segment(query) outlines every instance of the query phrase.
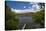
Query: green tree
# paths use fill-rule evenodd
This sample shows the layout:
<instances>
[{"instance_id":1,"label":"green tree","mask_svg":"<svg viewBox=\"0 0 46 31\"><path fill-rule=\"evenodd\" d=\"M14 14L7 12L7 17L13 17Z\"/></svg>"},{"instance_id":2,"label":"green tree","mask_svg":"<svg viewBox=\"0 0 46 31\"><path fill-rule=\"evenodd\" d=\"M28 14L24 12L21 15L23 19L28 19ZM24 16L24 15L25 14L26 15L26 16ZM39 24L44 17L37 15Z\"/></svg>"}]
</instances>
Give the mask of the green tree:
<instances>
[{"instance_id":1,"label":"green tree","mask_svg":"<svg viewBox=\"0 0 46 31\"><path fill-rule=\"evenodd\" d=\"M36 12L33 17L35 22L41 24L42 27L44 27L44 17L45 15L44 10L43 10Z\"/></svg>"},{"instance_id":2,"label":"green tree","mask_svg":"<svg viewBox=\"0 0 46 31\"><path fill-rule=\"evenodd\" d=\"M5 7L6 11L6 21L5 19L6 23L6 30L11 30L18 29L18 21L19 23L18 19L14 18L16 17L16 14L13 12L11 10L8 6Z\"/></svg>"}]
</instances>

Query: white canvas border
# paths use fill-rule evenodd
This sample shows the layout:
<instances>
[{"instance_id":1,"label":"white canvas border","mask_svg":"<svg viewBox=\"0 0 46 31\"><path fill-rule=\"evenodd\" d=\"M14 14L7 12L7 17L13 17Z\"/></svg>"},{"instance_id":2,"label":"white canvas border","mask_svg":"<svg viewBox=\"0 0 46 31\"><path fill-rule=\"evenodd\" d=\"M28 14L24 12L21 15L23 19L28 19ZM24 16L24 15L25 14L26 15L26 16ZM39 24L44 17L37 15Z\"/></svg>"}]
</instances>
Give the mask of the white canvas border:
<instances>
[{"instance_id":1,"label":"white canvas border","mask_svg":"<svg viewBox=\"0 0 46 31\"><path fill-rule=\"evenodd\" d=\"M0 31L5 31L5 0L0 0ZM46 1L45 3L46 0L20 0L21 1L32 2L44 2L45 4L45 28L46 26ZM45 29L31 29L19 30L15 30L18 31L46 31L46 27ZM15 0L17 1L19 0L17 0Z\"/></svg>"}]
</instances>

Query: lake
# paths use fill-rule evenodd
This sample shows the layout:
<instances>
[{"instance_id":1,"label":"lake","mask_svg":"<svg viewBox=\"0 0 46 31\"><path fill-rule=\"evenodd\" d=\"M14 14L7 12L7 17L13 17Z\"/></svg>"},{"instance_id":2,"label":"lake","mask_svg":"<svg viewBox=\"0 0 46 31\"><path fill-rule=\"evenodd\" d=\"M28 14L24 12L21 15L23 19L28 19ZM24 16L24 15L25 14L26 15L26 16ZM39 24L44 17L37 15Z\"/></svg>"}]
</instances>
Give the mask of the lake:
<instances>
[{"instance_id":1,"label":"lake","mask_svg":"<svg viewBox=\"0 0 46 31\"><path fill-rule=\"evenodd\" d=\"M20 24L21 23L25 23L23 24L28 23L32 23L33 21L32 22L32 17L30 16L20 16L19 19Z\"/></svg>"},{"instance_id":2,"label":"lake","mask_svg":"<svg viewBox=\"0 0 46 31\"><path fill-rule=\"evenodd\" d=\"M32 20L32 16L19 16L19 29L23 29L21 28L25 25L23 24L26 24L25 28L27 29L38 28L40 27L40 24L34 23L33 18Z\"/></svg>"}]
</instances>

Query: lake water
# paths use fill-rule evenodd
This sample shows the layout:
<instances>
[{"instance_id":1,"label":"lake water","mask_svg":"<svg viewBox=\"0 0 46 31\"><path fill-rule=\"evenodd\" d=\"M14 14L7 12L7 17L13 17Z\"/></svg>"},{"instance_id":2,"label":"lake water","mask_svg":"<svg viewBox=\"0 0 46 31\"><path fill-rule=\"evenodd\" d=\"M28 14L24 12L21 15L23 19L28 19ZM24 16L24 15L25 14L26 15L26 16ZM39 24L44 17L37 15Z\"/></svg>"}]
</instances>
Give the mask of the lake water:
<instances>
[{"instance_id":1,"label":"lake water","mask_svg":"<svg viewBox=\"0 0 46 31\"><path fill-rule=\"evenodd\" d=\"M19 16L19 29L23 29L22 28L24 25L25 23L27 28L26 29L38 28L37 27L39 28L40 26L40 24L38 24L34 23L33 18L32 20L32 16Z\"/></svg>"},{"instance_id":2,"label":"lake water","mask_svg":"<svg viewBox=\"0 0 46 31\"><path fill-rule=\"evenodd\" d=\"M19 18L19 22L22 23L32 23L32 17L30 16L20 16Z\"/></svg>"}]
</instances>

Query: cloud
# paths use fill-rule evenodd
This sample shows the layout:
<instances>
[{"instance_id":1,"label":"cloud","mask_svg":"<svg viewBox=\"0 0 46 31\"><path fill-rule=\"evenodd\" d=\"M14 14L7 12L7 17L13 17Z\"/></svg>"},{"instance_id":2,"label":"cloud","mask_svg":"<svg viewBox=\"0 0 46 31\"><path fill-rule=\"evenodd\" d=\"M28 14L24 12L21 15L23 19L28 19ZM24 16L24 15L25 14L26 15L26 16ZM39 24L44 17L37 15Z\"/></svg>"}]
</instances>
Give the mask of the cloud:
<instances>
[{"instance_id":1,"label":"cloud","mask_svg":"<svg viewBox=\"0 0 46 31\"><path fill-rule=\"evenodd\" d=\"M37 6L35 5L32 6L33 8Z\"/></svg>"},{"instance_id":2,"label":"cloud","mask_svg":"<svg viewBox=\"0 0 46 31\"><path fill-rule=\"evenodd\" d=\"M33 12L37 12L35 10L31 9L29 9L19 10L11 8L12 11L16 13L26 13Z\"/></svg>"},{"instance_id":3,"label":"cloud","mask_svg":"<svg viewBox=\"0 0 46 31\"><path fill-rule=\"evenodd\" d=\"M40 9L40 7L37 3L36 5L36 9Z\"/></svg>"},{"instance_id":4,"label":"cloud","mask_svg":"<svg viewBox=\"0 0 46 31\"><path fill-rule=\"evenodd\" d=\"M38 4L35 2L31 2L28 4Z\"/></svg>"},{"instance_id":5,"label":"cloud","mask_svg":"<svg viewBox=\"0 0 46 31\"><path fill-rule=\"evenodd\" d=\"M40 10L40 5L39 7L38 3L32 5L32 9L38 10L39 8Z\"/></svg>"},{"instance_id":6,"label":"cloud","mask_svg":"<svg viewBox=\"0 0 46 31\"><path fill-rule=\"evenodd\" d=\"M40 7L38 4L39 3L31 3L29 4L33 4L31 9L29 6L29 9L20 10L19 8L19 10L11 8L11 10L15 12L16 13L26 13L31 12L35 12L39 11ZM26 6L23 7L26 8Z\"/></svg>"},{"instance_id":7,"label":"cloud","mask_svg":"<svg viewBox=\"0 0 46 31\"><path fill-rule=\"evenodd\" d=\"M26 6L23 7L26 8Z\"/></svg>"}]
</instances>

